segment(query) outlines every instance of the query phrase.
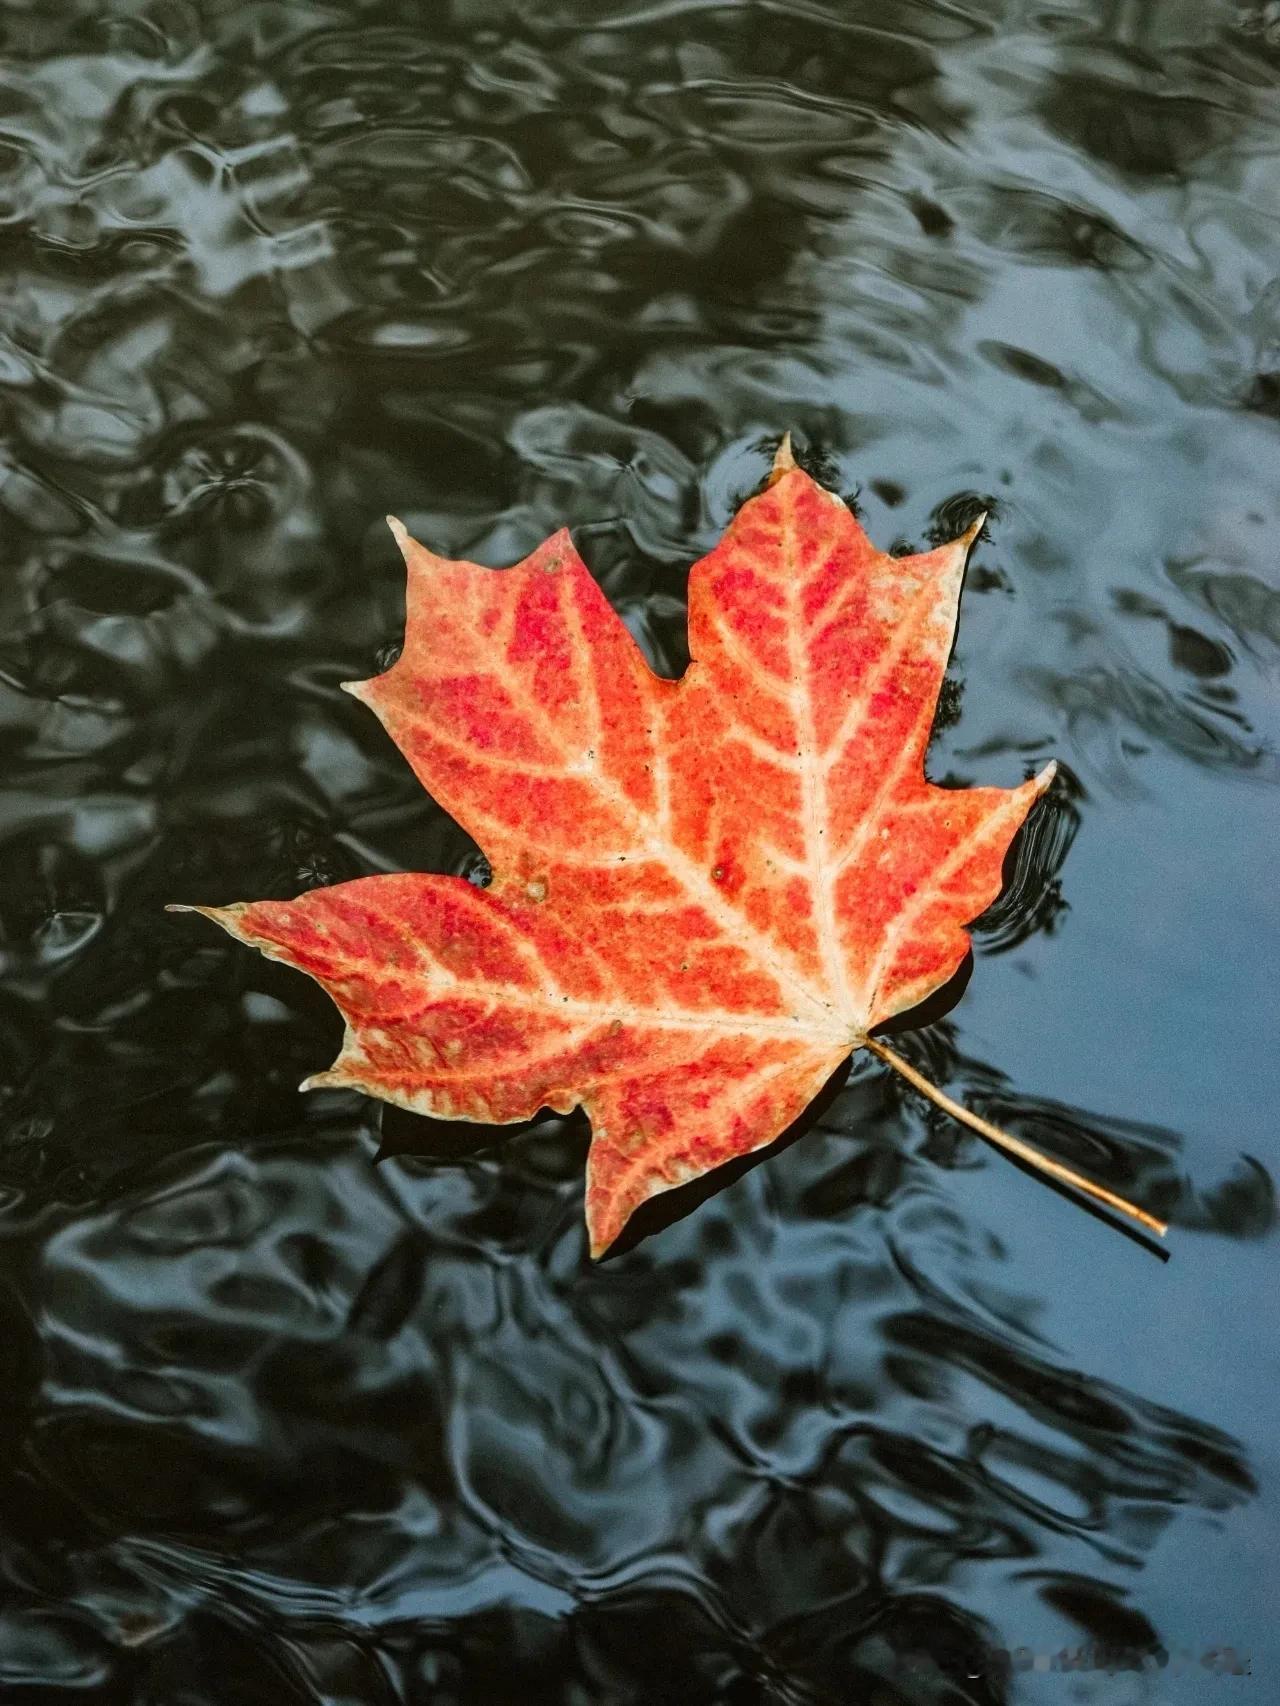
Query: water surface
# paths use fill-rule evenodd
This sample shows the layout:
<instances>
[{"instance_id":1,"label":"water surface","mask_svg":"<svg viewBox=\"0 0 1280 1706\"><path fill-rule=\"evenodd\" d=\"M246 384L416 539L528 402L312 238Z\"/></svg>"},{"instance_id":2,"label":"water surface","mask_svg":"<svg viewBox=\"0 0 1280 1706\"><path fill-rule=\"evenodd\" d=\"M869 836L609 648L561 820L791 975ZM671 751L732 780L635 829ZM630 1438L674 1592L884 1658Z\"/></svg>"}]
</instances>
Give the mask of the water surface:
<instances>
[{"instance_id":1,"label":"water surface","mask_svg":"<svg viewBox=\"0 0 1280 1706\"><path fill-rule=\"evenodd\" d=\"M0 1696L19 1705L805 1706L1261 1700L1277 1675L1274 1271L1276 848L1280 712L1280 17L1270 0L1098 4L455 0L441 4L43 0L7 9L0 112L0 601L3 881L0 904ZM761 479L784 428L887 548L921 547L987 506L929 771L937 780L1010 784L1056 756L1063 776L1019 846L1008 893L981 924L964 999L899 1044L957 1095L1174 1221L1167 1264L990 1153L861 1058L799 1139L604 1265L585 1257L582 1122L548 1117L514 1133L426 1125L350 1095L296 1091L335 1051L338 1021L317 990L162 904L274 896L402 867L476 873L476 850L423 794L371 715L337 689L393 657L404 609L388 509L440 551L506 564L563 522L657 668L682 668L685 572ZM1060 1654L1148 1670L1035 1669Z\"/></svg>"}]
</instances>

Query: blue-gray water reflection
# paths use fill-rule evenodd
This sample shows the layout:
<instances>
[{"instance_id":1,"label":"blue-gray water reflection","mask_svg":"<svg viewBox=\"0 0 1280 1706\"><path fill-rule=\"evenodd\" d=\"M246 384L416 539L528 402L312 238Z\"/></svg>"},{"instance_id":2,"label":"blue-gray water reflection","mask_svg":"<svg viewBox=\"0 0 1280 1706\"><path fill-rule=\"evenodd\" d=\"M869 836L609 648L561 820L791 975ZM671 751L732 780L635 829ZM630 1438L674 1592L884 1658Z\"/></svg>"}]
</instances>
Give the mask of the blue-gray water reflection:
<instances>
[{"instance_id":1,"label":"blue-gray water reflection","mask_svg":"<svg viewBox=\"0 0 1280 1706\"><path fill-rule=\"evenodd\" d=\"M0 147L3 582L0 993L0 1692L5 1700L169 1706L542 1702L550 1706L809 1706L1183 1699L1266 1688L1274 1601L1274 1337L1267 1308L1276 1146L1274 809L1280 727L1280 296L1276 244L1280 21L1272 4L761 3L335 4L52 1L8 10ZM957 1008L899 1043L976 1106L1174 1219L1167 1266L968 1140L861 1059L803 1136L611 1262L588 1264L581 1222L583 1127L550 1117L512 1134L398 1124L358 1099L295 1090L335 1049L336 1018L305 981L160 910L164 901L261 897L393 868L474 871L475 856L340 682L384 667L401 634L401 570L380 518L390 508L440 550L508 562L563 522L659 669L682 668L684 572L758 481L787 426L886 547L918 547L985 504L993 519L975 560L930 768L936 779L1011 783L1053 755L1064 767L978 937L975 973ZM1163 1676L1036 1668L1058 1654L1157 1663ZM1254 1683L1208 1676L1204 1654L1252 1654Z\"/></svg>"}]
</instances>

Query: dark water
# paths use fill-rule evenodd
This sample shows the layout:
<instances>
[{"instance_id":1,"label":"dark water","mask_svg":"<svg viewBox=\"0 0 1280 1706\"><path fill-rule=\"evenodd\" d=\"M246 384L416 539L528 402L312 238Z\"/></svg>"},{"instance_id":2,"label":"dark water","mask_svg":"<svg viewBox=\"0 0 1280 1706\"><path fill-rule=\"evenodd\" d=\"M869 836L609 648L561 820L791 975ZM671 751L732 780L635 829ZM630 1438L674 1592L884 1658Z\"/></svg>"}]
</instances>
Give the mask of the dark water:
<instances>
[{"instance_id":1,"label":"dark water","mask_svg":"<svg viewBox=\"0 0 1280 1706\"><path fill-rule=\"evenodd\" d=\"M30 0L6 7L0 155L3 832L0 1171L0 1699L158 1706L536 1702L551 1706L1262 1701L1278 1697L1274 1268L1276 851L1280 713L1280 14L1273 0L1096 0L1075 4L455 0L450 4ZM1020 847L1010 891L984 923L964 1000L899 1043L957 1095L1174 1220L1167 1265L956 1131L863 1058L805 1136L609 1263L585 1259L582 1124L550 1117L514 1134L396 1119L358 1097L295 1091L335 1050L337 1024L322 995L162 903L262 897L392 868L471 871L475 857L340 681L374 672L399 642L403 585L384 510L443 551L509 562L562 521L659 667L681 667L685 570L759 481L787 426L885 544L922 544L988 502L932 775L1008 784L1055 755L1065 774ZM1146 1671L1025 1669L1063 1652Z\"/></svg>"}]
</instances>

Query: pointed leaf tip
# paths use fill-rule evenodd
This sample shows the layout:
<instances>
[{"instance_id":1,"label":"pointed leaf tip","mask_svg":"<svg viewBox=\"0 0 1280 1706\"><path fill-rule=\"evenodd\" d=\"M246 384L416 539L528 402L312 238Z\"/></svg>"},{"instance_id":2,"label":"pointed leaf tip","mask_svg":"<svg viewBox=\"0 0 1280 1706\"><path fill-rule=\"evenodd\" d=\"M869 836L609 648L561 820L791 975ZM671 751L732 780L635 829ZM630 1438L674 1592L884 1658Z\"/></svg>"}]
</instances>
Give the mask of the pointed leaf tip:
<instances>
[{"instance_id":1,"label":"pointed leaf tip","mask_svg":"<svg viewBox=\"0 0 1280 1706\"><path fill-rule=\"evenodd\" d=\"M410 540L408 532L404 525L398 518L388 515L385 520L400 550L404 553Z\"/></svg>"},{"instance_id":2,"label":"pointed leaf tip","mask_svg":"<svg viewBox=\"0 0 1280 1706\"><path fill-rule=\"evenodd\" d=\"M793 454L790 431L788 430L783 436L777 450L768 480L768 485L772 485L784 475L798 467Z\"/></svg>"},{"instance_id":3,"label":"pointed leaf tip","mask_svg":"<svg viewBox=\"0 0 1280 1706\"><path fill-rule=\"evenodd\" d=\"M955 543L963 548L966 552L970 550L980 535L988 517L989 512L984 510L977 516L957 539Z\"/></svg>"},{"instance_id":4,"label":"pointed leaf tip","mask_svg":"<svg viewBox=\"0 0 1280 1706\"><path fill-rule=\"evenodd\" d=\"M315 1090L351 1088L342 1074L331 1068L311 1075L302 1081L298 1087L300 1092L307 1092Z\"/></svg>"}]
</instances>

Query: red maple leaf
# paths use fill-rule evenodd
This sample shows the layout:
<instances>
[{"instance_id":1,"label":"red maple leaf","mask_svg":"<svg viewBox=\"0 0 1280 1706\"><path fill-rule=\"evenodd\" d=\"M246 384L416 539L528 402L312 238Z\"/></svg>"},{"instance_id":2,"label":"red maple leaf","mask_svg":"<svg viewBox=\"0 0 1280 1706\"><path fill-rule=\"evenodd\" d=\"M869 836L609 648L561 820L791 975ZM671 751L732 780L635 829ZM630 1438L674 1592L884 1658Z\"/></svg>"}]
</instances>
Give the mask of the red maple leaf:
<instances>
[{"instance_id":1,"label":"red maple leaf","mask_svg":"<svg viewBox=\"0 0 1280 1706\"><path fill-rule=\"evenodd\" d=\"M476 839L494 872L488 889L445 875L379 875L312 891L295 900L200 909L237 937L315 977L335 1000L348 1025L339 1058L305 1087L351 1087L423 1114L500 1124L582 1104L592 1121L585 1209L593 1254L607 1248L642 1201L767 1144L795 1119L852 1050L868 1045L970 1123L976 1123L868 1033L943 985L967 954L966 925L996 897L1009 842L1054 775L1053 765L1015 789L937 787L924 778L923 759L952 638L965 562L980 521L952 544L895 559L876 551L843 502L796 467L785 440L767 489L748 502L689 578L689 668L679 682L655 677L563 530L504 572L438 558L391 522L408 567L406 645L390 671L348 689L376 713L426 789ZM1129 1206L1048 1164L1114 1206Z\"/></svg>"}]
</instances>

